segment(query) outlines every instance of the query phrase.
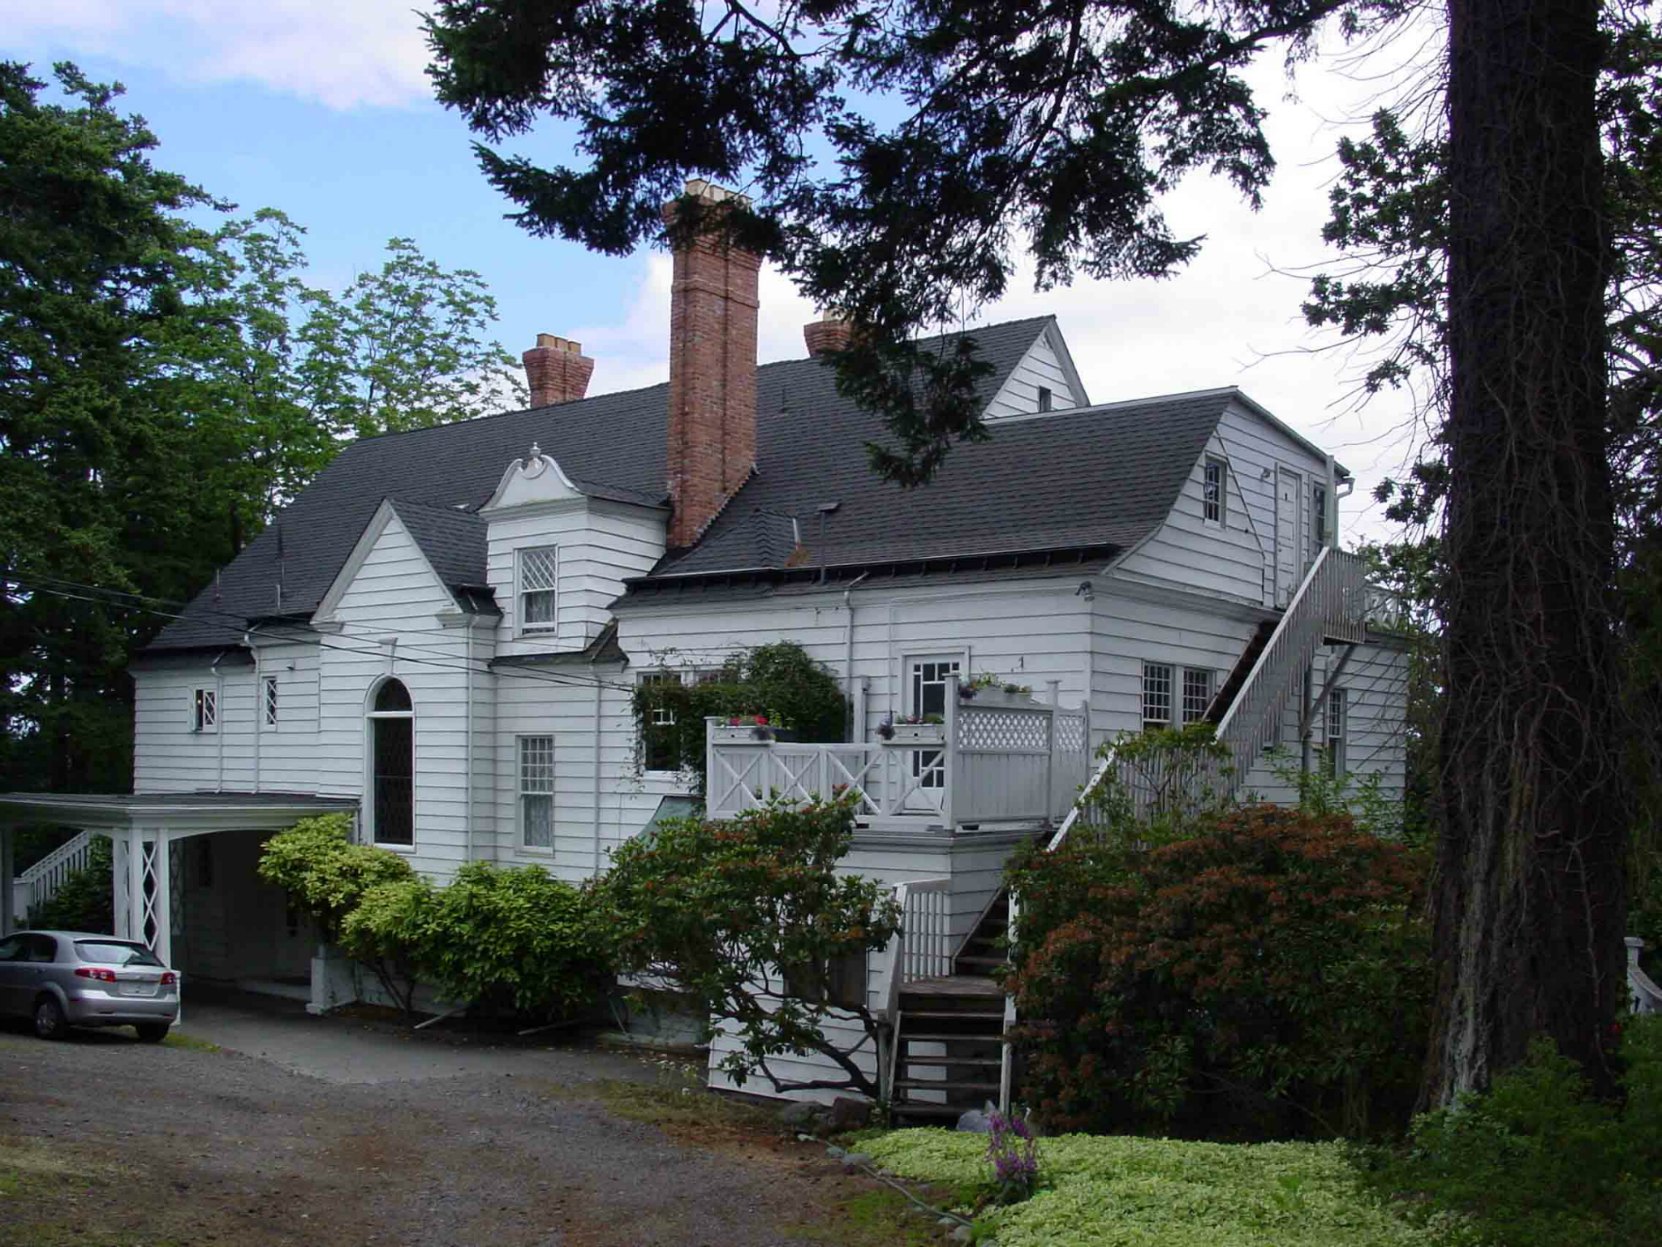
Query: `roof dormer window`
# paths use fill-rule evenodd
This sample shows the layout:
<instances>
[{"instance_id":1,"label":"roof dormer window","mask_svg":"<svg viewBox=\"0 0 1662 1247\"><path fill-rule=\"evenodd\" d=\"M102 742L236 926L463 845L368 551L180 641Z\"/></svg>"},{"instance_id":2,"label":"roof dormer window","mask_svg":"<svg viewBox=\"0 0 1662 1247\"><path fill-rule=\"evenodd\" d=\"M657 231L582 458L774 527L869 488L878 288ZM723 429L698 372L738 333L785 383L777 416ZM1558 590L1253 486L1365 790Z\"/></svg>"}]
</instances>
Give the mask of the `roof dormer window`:
<instances>
[{"instance_id":1,"label":"roof dormer window","mask_svg":"<svg viewBox=\"0 0 1662 1247\"><path fill-rule=\"evenodd\" d=\"M558 548L554 546L533 548L524 548L517 551L518 616L521 633L541 633L557 631Z\"/></svg>"}]
</instances>

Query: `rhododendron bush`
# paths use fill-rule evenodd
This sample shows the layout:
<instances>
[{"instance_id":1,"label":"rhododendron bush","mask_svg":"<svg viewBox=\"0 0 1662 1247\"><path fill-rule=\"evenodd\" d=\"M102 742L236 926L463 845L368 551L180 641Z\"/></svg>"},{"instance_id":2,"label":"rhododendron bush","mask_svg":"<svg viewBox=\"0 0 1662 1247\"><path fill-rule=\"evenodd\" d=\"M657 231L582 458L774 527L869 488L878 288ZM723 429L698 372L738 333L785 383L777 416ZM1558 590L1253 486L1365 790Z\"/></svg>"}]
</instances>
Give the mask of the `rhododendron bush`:
<instances>
[{"instance_id":1,"label":"rhododendron bush","mask_svg":"<svg viewBox=\"0 0 1662 1247\"><path fill-rule=\"evenodd\" d=\"M1196 836L1145 851L1091 836L1020 860L1011 874L1022 903L1013 987L1020 1015L1025 1097L1051 1127L1228 1138L1362 1135L1407 1121L1426 1048L1430 995L1428 931L1420 913L1425 863L1406 847L1358 831L1348 816L1256 806L1220 813Z\"/></svg>"}]
</instances>

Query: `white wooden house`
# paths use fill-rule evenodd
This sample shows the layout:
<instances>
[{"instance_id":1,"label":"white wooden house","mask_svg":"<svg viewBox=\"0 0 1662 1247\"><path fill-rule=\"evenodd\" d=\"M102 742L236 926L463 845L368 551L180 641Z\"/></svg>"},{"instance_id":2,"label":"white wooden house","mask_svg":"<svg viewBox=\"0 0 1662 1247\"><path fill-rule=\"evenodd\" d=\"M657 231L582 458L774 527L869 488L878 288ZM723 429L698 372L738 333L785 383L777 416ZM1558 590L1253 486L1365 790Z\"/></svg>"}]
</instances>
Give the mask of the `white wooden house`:
<instances>
[{"instance_id":1,"label":"white wooden house","mask_svg":"<svg viewBox=\"0 0 1662 1247\"><path fill-rule=\"evenodd\" d=\"M1373 628L1359 564L1333 547L1349 473L1234 387L1092 405L1054 318L1019 321L972 331L993 372L983 384L991 441L957 446L935 484L905 492L872 476L863 445L882 435L878 421L838 396L821 355L756 367L756 258L700 240L677 253L669 384L584 398L590 365L573 343L545 336L526 357L536 404L526 411L355 442L166 629L137 663L134 795L85 799L0 795L0 816L81 826L116 840L118 922L196 977L299 985L311 971L312 934L251 869L263 836L307 810L355 809L360 832L441 881L467 860L539 864L569 880L604 871L610 850L686 799L686 776L652 769L630 707L640 680L691 679L759 642L795 640L845 684L855 713L849 742L813 746L711 742L711 812L740 809L757 788L806 791L852 782L866 801L848 866L909 887L918 978L967 937L995 893L1007 853L1063 816L1089 769L1089 749L1125 731L1234 711L1232 736L1249 788L1284 796L1261 756L1263 744L1314 742L1346 772L1378 773L1391 794L1403 786L1405 651ZM886 718L929 710L949 719L939 744L884 744L875 731ZM1033 689L1007 707L955 698L955 681L977 671ZM888 958L870 966L870 999L886 1007L898 981ZM809 325L810 346L835 345L841 326Z\"/></svg>"}]
</instances>

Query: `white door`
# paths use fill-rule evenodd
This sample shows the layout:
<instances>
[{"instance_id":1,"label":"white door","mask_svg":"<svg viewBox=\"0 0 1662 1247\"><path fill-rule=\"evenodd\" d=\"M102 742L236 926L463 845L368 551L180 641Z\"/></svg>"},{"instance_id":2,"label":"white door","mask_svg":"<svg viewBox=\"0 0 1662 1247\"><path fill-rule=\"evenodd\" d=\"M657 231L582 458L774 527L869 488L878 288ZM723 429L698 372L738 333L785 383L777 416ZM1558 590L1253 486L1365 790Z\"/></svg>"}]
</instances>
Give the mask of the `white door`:
<instances>
[{"instance_id":1,"label":"white door","mask_svg":"<svg viewBox=\"0 0 1662 1247\"><path fill-rule=\"evenodd\" d=\"M1303 550L1304 482L1302 474L1284 466L1278 466L1276 479L1275 560L1276 606L1285 607L1289 603L1301 579L1304 568Z\"/></svg>"},{"instance_id":2,"label":"white door","mask_svg":"<svg viewBox=\"0 0 1662 1247\"><path fill-rule=\"evenodd\" d=\"M962 658L954 656L927 656L908 659L905 695L905 713L912 715L937 715L945 718L946 702L954 677L962 674ZM940 752L913 751L912 756L912 775L918 779L920 788L940 788L944 781Z\"/></svg>"}]
</instances>

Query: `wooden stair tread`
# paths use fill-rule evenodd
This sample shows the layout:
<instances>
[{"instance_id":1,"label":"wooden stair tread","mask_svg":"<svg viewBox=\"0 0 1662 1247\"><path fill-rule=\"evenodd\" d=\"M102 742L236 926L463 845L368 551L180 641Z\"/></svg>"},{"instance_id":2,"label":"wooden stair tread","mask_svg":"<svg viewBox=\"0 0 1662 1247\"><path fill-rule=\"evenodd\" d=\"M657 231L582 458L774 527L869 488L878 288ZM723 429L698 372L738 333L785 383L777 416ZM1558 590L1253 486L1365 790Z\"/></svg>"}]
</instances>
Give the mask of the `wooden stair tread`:
<instances>
[{"instance_id":1,"label":"wooden stair tread","mask_svg":"<svg viewBox=\"0 0 1662 1247\"><path fill-rule=\"evenodd\" d=\"M1001 1026L1004 1020L1003 1011L997 1012L908 1009L902 1008L903 1023L912 1019L992 1022Z\"/></svg>"},{"instance_id":2,"label":"wooden stair tread","mask_svg":"<svg viewBox=\"0 0 1662 1247\"><path fill-rule=\"evenodd\" d=\"M902 1030L897 1037L900 1042L959 1042L1004 1043L1005 1039L1001 1031L966 1032L950 1033L909 1033ZM918 1058L909 1056L907 1060L918 1060Z\"/></svg>"},{"instance_id":3,"label":"wooden stair tread","mask_svg":"<svg viewBox=\"0 0 1662 1247\"><path fill-rule=\"evenodd\" d=\"M902 1000L908 997L933 996L1005 996L1004 990L992 977L977 975L953 975L944 977L916 980L904 984L901 991Z\"/></svg>"},{"instance_id":4,"label":"wooden stair tread","mask_svg":"<svg viewBox=\"0 0 1662 1247\"><path fill-rule=\"evenodd\" d=\"M948 1055L935 1056L911 1054L898 1060L896 1064L908 1067L919 1066L930 1068L957 1066L985 1068L997 1068L1002 1066L1002 1059L989 1057L956 1057Z\"/></svg>"},{"instance_id":5,"label":"wooden stair tread","mask_svg":"<svg viewBox=\"0 0 1662 1247\"><path fill-rule=\"evenodd\" d=\"M1000 1083L993 1081L922 1080L906 1079L897 1079L894 1085L897 1089L914 1090L995 1092L999 1090Z\"/></svg>"}]
</instances>

